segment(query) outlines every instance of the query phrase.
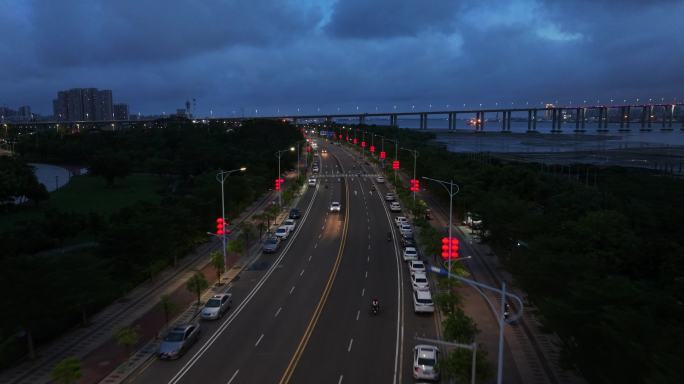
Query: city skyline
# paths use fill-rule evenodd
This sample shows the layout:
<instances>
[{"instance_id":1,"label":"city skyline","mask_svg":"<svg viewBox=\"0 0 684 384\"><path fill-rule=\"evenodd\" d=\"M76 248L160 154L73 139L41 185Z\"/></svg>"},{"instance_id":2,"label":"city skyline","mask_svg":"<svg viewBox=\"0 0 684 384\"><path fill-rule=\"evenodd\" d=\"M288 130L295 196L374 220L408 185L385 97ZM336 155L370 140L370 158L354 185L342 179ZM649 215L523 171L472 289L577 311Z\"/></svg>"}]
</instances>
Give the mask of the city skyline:
<instances>
[{"instance_id":1,"label":"city skyline","mask_svg":"<svg viewBox=\"0 0 684 384\"><path fill-rule=\"evenodd\" d=\"M375 111L440 109L461 106L543 103L573 104L630 100L681 100L683 52L672 48L684 44L678 17L684 10L684 1L666 0L645 4L630 0L617 7L606 1L561 3L553 0L537 1L518 0L504 4L492 2L431 2L429 6L419 3L303 1L280 4L261 0L247 7L218 1L201 3L179 2L169 5L154 1L134 6L96 2L11 2L0 19L7 40L0 41L0 49L15 55L1 75L0 106L30 105L34 114L51 115L51 101L56 90L83 87L110 89L133 107L131 112L146 115L172 114L188 100L197 99L196 116L267 115L345 111Z\"/></svg>"}]
</instances>

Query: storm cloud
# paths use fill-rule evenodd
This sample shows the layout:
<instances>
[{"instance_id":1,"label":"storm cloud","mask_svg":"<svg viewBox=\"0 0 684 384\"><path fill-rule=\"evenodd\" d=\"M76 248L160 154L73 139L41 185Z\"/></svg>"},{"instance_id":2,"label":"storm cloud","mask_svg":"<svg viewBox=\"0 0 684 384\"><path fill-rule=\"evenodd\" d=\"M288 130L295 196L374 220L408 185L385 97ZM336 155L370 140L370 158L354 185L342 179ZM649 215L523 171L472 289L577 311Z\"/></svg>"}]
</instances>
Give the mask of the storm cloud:
<instances>
[{"instance_id":1,"label":"storm cloud","mask_svg":"<svg viewBox=\"0 0 684 384\"><path fill-rule=\"evenodd\" d=\"M428 109L459 105L559 102L564 103L592 100L651 98L682 99L684 80L684 30L680 19L684 11L683 0L636 1L484 0L435 0L431 1L395 0L284 1L280 0L142 0L138 1L74 0L5 0L0 19L0 52L3 62L0 74L0 104L13 107L28 104L38 113L51 114L51 101L58 90L74 87L112 88L115 100L129 103L132 111L150 115L173 111L190 98L196 98L198 115L271 114L357 111Z\"/></svg>"}]
</instances>

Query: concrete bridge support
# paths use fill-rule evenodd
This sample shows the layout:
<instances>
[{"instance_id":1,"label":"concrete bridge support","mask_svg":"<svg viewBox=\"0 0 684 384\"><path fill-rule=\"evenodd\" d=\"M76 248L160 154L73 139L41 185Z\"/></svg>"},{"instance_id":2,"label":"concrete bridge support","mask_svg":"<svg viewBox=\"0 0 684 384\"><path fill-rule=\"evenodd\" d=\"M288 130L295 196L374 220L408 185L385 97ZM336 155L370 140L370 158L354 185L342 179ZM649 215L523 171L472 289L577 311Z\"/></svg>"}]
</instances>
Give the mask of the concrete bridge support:
<instances>
[{"instance_id":1,"label":"concrete bridge support","mask_svg":"<svg viewBox=\"0 0 684 384\"><path fill-rule=\"evenodd\" d=\"M456 128L456 113L454 112L452 112L448 114L448 130L455 130Z\"/></svg>"},{"instance_id":2,"label":"concrete bridge support","mask_svg":"<svg viewBox=\"0 0 684 384\"><path fill-rule=\"evenodd\" d=\"M396 127L398 126L397 119L398 121L397 116L396 114L391 114L390 117L390 126Z\"/></svg>"},{"instance_id":3,"label":"concrete bridge support","mask_svg":"<svg viewBox=\"0 0 684 384\"><path fill-rule=\"evenodd\" d=\"M419 129L422 130L426 130L428 126L428 114L426 113L420 113L419 116L420 124Z\"/></svg>"}]
</instances>

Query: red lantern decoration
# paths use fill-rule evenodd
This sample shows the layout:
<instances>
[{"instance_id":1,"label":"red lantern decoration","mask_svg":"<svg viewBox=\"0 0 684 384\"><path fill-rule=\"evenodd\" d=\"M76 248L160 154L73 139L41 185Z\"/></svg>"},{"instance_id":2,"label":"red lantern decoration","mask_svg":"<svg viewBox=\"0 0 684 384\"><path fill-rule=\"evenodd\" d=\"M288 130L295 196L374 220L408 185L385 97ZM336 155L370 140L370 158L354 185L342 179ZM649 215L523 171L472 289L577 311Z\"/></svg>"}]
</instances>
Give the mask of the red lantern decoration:
<instances>
[{"instance_id":1,"label":"red lantern decoration","mask_svg":"<svg viewBox=\"0 0 684 384\"><path fill-rule=\"evenodd\" d=\"M339 140L342 140L342 134L339 134Z\"/></svg>"},{"instance_id":2,"label":"red lantern decoration","mask_svg":"<svg viewBox=\"0 0 684 384\"><path fill-rule=\"evenodd\" d=\"M411 179L410 182L410 191L415 192L419 192L420 188L419 180L415 179Z\"/></svg>"},{"instance_id":3,"label":"red lantern decoration","mask_svg":"<svg viewBox=\"0 0 684 384\"><path fill-rule=\"evenodd\" d=\"M375 147L376 146L372 145L370 147L370 152L373 153L375 152Z\"/></svg>"},{"instance_id":4,"label":"red lantern decoration","mask_svg":"<svg viewBox=\"0 0 684 384\"><path fill-rule=\"evenodd\" d=\"M455 238L451 238L451 242L447 236L442 239L442 258L446 260L451 259L456 259L460 256L458 255L459 249L459 241ZM451 254L449 251L449 245L451 243Z\"/></svg>"},{"instance_id":5,"label":"red lantern decoration","mask_svg":"<svg viewBox=\"0 0 684 384\"><path fill-rule=\"evenodd\" d=\"M353 144L355 144L355 146L358 142L356 138L353 139Z\"/></svg>"},{"instance_id":6,"label":"red lantern decoration","mask_svg":"<svg viewBox=\"0 0 684 384\"><path fill-rule=\"evenodd\" d=\"M385 159L386 157L386 153L385 151L381 151L380 154L380 159Z\"/></svg>"},{"instance_id":7,"label":"red lantern decoration","mask_svg":"<svg viewBox=\"0 0 684 384\"><path fill-rule=\"evenodd\" d=\"M284 179L278 178L280 179L275 179L275 189L276 191L280 191L281 189L281 185L284 181Z\"/></svg>"},{"instance_id":8,"label":"red lantern decoration","mask_svg":"<svg viewBox=\"0 0 684 384\"><path fill-rule=\"evenodd\" d=\"M364 141L361 142L361 147L364 148L366 147L366 142Z\"/></svg>"},{"instance_id":9,"label":"red lantern decoration","mask_svg":"<svg viewBox=\"0 0 684 384\"><path fill-rule=\"evenodd\" d=\"M394 170L398 170L400 168L400 164L398 160L394 160L392 164L393 171Z\"/></svg>"},{"instance_id":10,"label":"red lantern decoration","mask_svg":"<svg viewBox=\"0 0 684 384\"><path fill-rule=\"evenodd\" d=\"M217 218L216 221L216 235L220 236L224 235L225 231L225 223L223 218Z\"/></svg>"}]
</instances>

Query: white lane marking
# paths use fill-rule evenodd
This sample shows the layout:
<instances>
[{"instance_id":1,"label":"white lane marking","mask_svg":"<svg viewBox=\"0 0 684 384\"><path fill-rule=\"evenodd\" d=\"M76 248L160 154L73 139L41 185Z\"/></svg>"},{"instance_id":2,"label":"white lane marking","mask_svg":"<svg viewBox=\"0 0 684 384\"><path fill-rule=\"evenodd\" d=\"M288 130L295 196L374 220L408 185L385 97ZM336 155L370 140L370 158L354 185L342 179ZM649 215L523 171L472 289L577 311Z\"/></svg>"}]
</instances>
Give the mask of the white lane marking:
<instances>
[{"instance_id":1,"label":"white lane marking","mask_svg":"<svg viewBox=\"0 0 684 384\"><path fill-rule=\"evenodd\" d=\"M302 276L305 270L303 268L302 271L300 273L300 278Z\"/></svg>"},{"instance_id":2,"label":"white lane marking","mask_svg":"<svg viewBox=\"0 0 684 384\"><path fill-rule=\"evenodd\" d=\"M317 248L318 243L315 243L314 246L314 248Z\"/></svg>"},{"instance_id":3,"label":"white lane marking","mask_svg":"<svg viewBox=\"0 0 684 384\"><path fill-rule=\"evenodd\" d=\"M310 255L308 259L308 261L311 261L312 257L312 255Z\"/></svg>"},{"instance_id":4,"label":"white lane marking","mask_svg":"<svg viewBox=\"0 0 684 384\"><path fill-rule=\"evenodd\" d=\"M352 347L353 342L353 338L351 338L348 346L348 352L350 352Z\"/></svg>"},{"instance_id":5,"label":"white lane marking","mask_svg":"<svg viewBox=\"0 0 684 384\"><path fill-rule=\"evenodd\" d=\"M365 278L367 278L368 274L367 270L366 272L365 270Z\"/></svg>"},{"instance_id":6,"label":"white lane marking","mask_svg":"<svg viewBox=\"0 0 684 384\"><path fill-rule=\"evenodd\" d=\"M371 247L371 244L368 244L368 248L370 251Z\"/></svg>"},{"instance_id":7,"label":"white lane marking","mask_svg":"<svg viewBox=\"0 0 684 384\"><path fill-rule=\"evenodd\" d=\"M255 344L255 347L259 345L260 341L263 339L264 335L263 332L260 337L258 339Z\"/></svg>"},{"instance_id":8,"label":"white lane marking","mask_svg":"<svg viewBox=\"0 0 684 384\"><path fill-rule=\"evenodd\" d=\"M276 312L274 316L275 317L277 317L282 310L282 307L279 307L279 308Z\"/></svg>"},{"instance_id":9,"label":"white lane marking","mask_svg":"<svg viewBox=\"0 0 684 384\"><path fill-rule=\"evenodd\" d=\"M227 384L231 384L232 382L235 378L239 372L239 369L235 371L235 372L228 381Z\"/></svg>"},{"instance_id":10,"label":"white lane marking","mask_svg":"<svg viewBox=\"0 0 684 384\"><path fill-rule=\"evenodd\" d=\"M295 286L292 286L291 291L290 289L289 294L292 294L295 288Z\"/></svg>"},{"instance_id":11,"label":"white lane marking","mask_svg":"<svg viewBox=\"0 0 684 384\"><path fill-rule=\"evenodd\" d=\"M365 292L365 288L363 288L362 291L361 296L364 296Z\"/></svg>"},{"instance_id":12,"label":"white lane marking","mask_svg":"<svg viewBox=\"0 0 684 384\"><path fill-rule=\"evenodd\" d=\"M322 235L323 234L319 234L318 237L318 239L321 239Z\"/></svg>"},{"instance_id":13,"label":"white lane marking","mask_svg":"<svg viewBox=\"0 0 684 384\"><path fill-rule=\"evenodd\" d=\"M338 384L341 384L343 380L343 375L340 375L338 382Z\"/></svg>"},{"instance_id":14,"label":"white lane marking","mask_svg":"<svg viewBox=\"0 0 684 384\"><path fill-rule=\"evenodd\" d=\"M358 321L360 314L360 310L357 310L356 321Z\"/></svg>"},{"instance_id":15,"label":"white lane marking","mask_svg":"<svg viewBox=\"0 0 684 384\"><path fill-rule=\"evenodd\" d=\"M321 229L324 230L325 226L322 226Z\"/></svg>"},{"instance_id":16,"label":"white lane marking","mask_svg":"<svg viewBox=\"0 0 684 384\"><path fill-rule=\"evenodd\" d=\"M369 256L367 256L367 264L369 261ZM369 248L370 250L370 245Z\"/></svg>"}]
</instances>

